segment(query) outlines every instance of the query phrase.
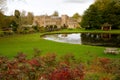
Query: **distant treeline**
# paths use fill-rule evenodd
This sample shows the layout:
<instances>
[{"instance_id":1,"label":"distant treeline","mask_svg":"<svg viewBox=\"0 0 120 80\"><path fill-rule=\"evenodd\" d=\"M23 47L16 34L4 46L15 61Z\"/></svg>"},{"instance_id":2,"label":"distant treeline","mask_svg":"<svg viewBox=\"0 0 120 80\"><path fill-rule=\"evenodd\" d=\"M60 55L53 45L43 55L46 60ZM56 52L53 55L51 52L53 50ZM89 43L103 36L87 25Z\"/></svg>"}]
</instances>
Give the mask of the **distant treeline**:
<instances>
[{"instance_id":1,"label":"distant treeline","mask_svg":"<svg viewBox=\"0 0 120 80\"><path fill-rule=\"evenodd\" d=\"M13 31L17 31L17 28L22 25L28 25L29 23L29 25L33 23L33 20L34 16L32 12L28 12L26 16L26 12L24 11L20 12L19 10L15 10L14 13L14 15L8 16L4 15L1 11L0 14L0 29L3 30L10 28L14 29L13 30Z\"/></svg>"}]
</instances>

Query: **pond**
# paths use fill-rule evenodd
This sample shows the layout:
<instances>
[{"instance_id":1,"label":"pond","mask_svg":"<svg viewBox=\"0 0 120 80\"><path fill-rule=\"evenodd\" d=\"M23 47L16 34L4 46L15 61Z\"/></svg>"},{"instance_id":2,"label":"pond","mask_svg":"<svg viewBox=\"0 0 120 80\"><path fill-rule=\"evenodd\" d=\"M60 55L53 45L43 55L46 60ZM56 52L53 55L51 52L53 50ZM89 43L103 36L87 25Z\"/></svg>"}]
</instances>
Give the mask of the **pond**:
<instances>
[{"instance_id":1,"label":"pond","mask_svg":"<svg viewBox=\"0 0 120 80\"><path fill-rule=\"evenodd\" d=\"M42 38L49 40L60 42L68 43L75 44L90 45L94 46L98 46L113 47L120 47L120 34L114 34L100 33L95 34L97 33L73 33L71 34L56 34L46 35Z\"/></svg>"}]
</instances>

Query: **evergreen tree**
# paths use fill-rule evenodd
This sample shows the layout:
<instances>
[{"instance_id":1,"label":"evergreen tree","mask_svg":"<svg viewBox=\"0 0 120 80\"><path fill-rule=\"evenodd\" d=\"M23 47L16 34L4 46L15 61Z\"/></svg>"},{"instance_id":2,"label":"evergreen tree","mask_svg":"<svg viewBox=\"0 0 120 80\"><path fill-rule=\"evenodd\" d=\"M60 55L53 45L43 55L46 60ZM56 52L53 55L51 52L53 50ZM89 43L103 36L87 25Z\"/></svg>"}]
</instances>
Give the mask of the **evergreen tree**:
<instances>
[{"instance_id":1,"label":"evergreen tree","mask_svg":"<svg viewBox=\"0 0 120 80\"><path fill-rule=\"evenodd\" d=\"M120 1L118 0L96 0L96 2L89 7L85 12L82 18L81 25L82 27L87 28L96 29L100 29L102 25L102 24L107 23L111 24L113 29L117 29L120 28Z\"/></svg>"}]
</instances>

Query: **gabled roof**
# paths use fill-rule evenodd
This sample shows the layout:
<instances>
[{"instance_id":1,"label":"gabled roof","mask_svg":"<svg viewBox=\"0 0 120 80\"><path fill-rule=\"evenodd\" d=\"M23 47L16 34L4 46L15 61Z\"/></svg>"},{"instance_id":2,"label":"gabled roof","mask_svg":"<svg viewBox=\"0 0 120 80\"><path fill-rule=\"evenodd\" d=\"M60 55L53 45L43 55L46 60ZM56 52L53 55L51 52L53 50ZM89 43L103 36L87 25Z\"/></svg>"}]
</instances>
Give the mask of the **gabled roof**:
<instances>
[{"instance_id":1,"label":"gabled roof","mask_svg":"<svg viewBox=\"0 0 120 80\"><path fill-rule=\"evenodd\" d=\"M102 26L102 27L106 27L107 26L111 27L112 25L108 23L104 23Z\"/></svg>"}]
</instances>

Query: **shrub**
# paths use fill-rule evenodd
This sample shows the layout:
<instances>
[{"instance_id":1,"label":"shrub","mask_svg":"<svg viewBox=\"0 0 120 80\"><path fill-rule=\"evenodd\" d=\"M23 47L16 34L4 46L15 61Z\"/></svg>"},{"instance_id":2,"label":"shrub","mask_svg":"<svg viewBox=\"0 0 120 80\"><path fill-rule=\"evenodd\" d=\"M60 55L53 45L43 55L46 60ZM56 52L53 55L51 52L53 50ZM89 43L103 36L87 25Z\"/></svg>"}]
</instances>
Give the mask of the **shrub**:
<instances>
[{"instance_id":1,"label":"shrub","mask_svg":"<svg viewBox=\"0 0 120 80\"><path fill-rule=\"evenodd\" d=\"M27 57L23 52L19 52L15 57L16 58L12 59L11 60L5 57L0 57L0 79L3 80L119 80L120 78L120 63L119 65L120 59L116 59L102 58L97 58L90 64L89 65L90 68L88 69L83 62L79 62L74 56L73 54L67 54L62 57L60 58L62 59L57 59L57 55L53 53L49 53L43 56L40 56L39 54L41 51L37 49L34 49L35 56L33 58L29 59L27 59Z\"/></svg>"},{"instance_id":2,"label":"shrub","mask_svg":"<svg viewBox=\"0 0 120 80\"><path fill-rule=\"evenodd\" d=\"M3 37L4 36L4 32L0 30L0 37Z\"/></svg>"}]
</instances>

